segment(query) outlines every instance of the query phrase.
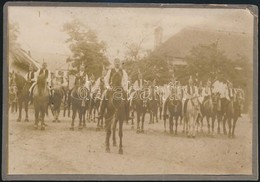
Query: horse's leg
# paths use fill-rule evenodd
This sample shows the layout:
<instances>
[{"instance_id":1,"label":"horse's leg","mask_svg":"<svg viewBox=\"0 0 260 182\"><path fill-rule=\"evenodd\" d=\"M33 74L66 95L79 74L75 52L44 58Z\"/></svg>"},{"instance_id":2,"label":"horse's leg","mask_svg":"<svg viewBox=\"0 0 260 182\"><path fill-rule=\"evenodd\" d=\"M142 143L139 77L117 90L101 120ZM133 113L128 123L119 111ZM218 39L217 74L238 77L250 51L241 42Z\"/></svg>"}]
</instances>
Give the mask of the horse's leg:
<instances>
[{"instance_id":1,"label":"horse's leg","mask_svg":"<svg viewBox=\"0 0 260 182\"><path fill-rule=\"evenodd\" d=\"M156 114L156 121L158 124L158 109L157 107Z\"/></svg>"},{"instance_id":2,"label":"horse's leg","mask_svg":"<svg viewBox=\"0 0 260 182\"><path fill-rule=\"evenodd\" d=\"M213 113L211 117L212 123L212 135L214 135L214 128L215 120L216 118L214 114Z\"/></svg>"},{"instance_id":3,"label":"horse's leg","mask_svg":"<svg viewBox=\"0 0 260 182\"><path fill-rule=\"evenodd\" d=\"M186 121L186 116L183 116L183 131L181 132L185 133L185 129Z\"/></svg>"},{"instance_id":4,"label":"horse's leg","mask_svg":"<svg viewBox=\"0 0 260 182\"><path fill-rule=\"evenodd\" d=\"M164 118L164 132L166 132L166 118Z\"/></svg>"},{"instance_id":5,"label":"horse's leg","mask_svg":"<svg viewBox=\"0 0 260 182\"><path fill-rule=\"evenodd\" d=\"M226 124L227 116L225 115L223 119L223 132L226 136L227 133L226 128Z\"/></svg>"},{"instance_id":6,"label":"horse's leg","mask_svg":"<svg viewBox=\"0 0 260 182\"><path fill-rule=\"evenodd\" d=\"M45 128L44 120L45 112L46 112L45 108L41 108L40 111L41 109L40 113L41 117L40 116L41 120L41 130L44 130Z\"/></svg>"},{"instance_id":7,"label":"horse's leg","mask_svg":"<svg viewBox=\"0 0 260 182\"><path fill-rule=\"evenodd\" d=\"M57 118L56 116L57 122L60 122L59 117L60 111L60 107L59 105L57 112Z\"/></svg>"},{"instance_id":8,"label":"horse's leg","mask_svg":"<svg viewBox=\"0 0 260 182\"><path fill-rule=\"evenodd\" d=\"M134 129L134 111L132 111L131 114L131 129Z\"/></svg>"},{"instance_id":9,"label":"horse's leg","mask_svg":"<svg viewBox=\"0 0 260 182\"><path fill-rule=\"evenodd\" d=\"M26 114L25 121L28 122L29 121L28 116L28 104L29 106L28 102L29 104L29 100L27 100L24 102L25 106L25 116Z\"/></svg>"},{"instance_id":10,"label":"horse's leg","mask_svg":"<svg viewBox=\"0 0 260 182\"><path fill-rule=\"evenodd\" d=\"M187 126L188 128L187 133L189 138L191 135L191 130L192 122L193 118L191 117L186 118L189 120L187 120L188 122L188 126Z\"/></svg>"},{"instance_id":11,"label":"horse's leg","mask_svg":"<svg viewBox=\"0 0 260 182\"><path fill-rule=\"evenodd\" d=\"M238 119L238 117L234 117L233 120L233 124L231 136L234 137L235 137L235 133L234 135L235 131L236 123Z\"/></svg>"},{"instance_id":12,"label":"horse's leg","mask_svg":"<svg viewBox=\"0 0 260 182\"><path fill-rule=\"evenodd\" d=\"M78 114L79 116L79 124L78 129L81 130L82 128L82 123L83 113L82 108L83 110L82 106L79 110Z\"/></svg>"},{"instance_id":13,"label":"horse's leg","mask_svg":"<svg viewBox=\"0 0 260 182\"><path fill-rule=\"evenodd\" d=\"M19 113L17 121L18 122L22 121L21 120L22 104L22 102L19 98L18 105L19 103Z\"/></svg>"},{"instance_id":14,"label":"horse's leg","mask_svg":"<svg viewBox=\"0 0 260 182\"><path fill-rule=\"evenodd\" d=\"M140 117L140 111L137 111L137 133L141 132L140 131L140 119L141 115Z\"/></svg>"},{"instance_id":15,"label":"horse's leg","mask_svg":"<svg viewBox=\"0 0 260 182\"><path fill-rule=\"evenodd\" d=\"M221 119L221 115L217 113L216 116L217 116L217 120L218 124L217 133L220 134L220 125Z\"/></svg>"},{"instance_id":16,"label":"horse's leg","mask_svg":"<svg viewBox=\"0 0 260 182\"><path fill-rule=\"evenodd\" d=\"M196 136L196 128L195 130L196 126L198 117L198 114L197 116L193 118L192 127L192 133L193 131L192 137L195 138Z\"/></svg>"},{"instance_id":17,"label":"horse's leg","mask_svg":"<svg viewBox=\"0 0 260 182\"><path fill-rule=\"evenodd\" d=\"M201 115L200 126L200 130L202 134L203 132L203 123L204 115Z\"/></svg>"},{"instance_id":18,"label":"horse's leg","mask_svg":"<svg viewBox=\"0 0 260 182\"><path fill-rule=\"evenodd\" d=\"M160 107L159 110L159 118L161 121L162 117L162 107Z\"/></svg>"},{"instance_id":19,"label":"horse's leg","mask_svg":"<svg viewBox=\"0 0 260 182\"><path fill-rule=\"evenodd\" d=\"M73 130L74 130L74 123L76 115L77 112L75 108L72 108L72 121L70 129Z\"/></svg>"},{"instance_id":20,"label":"horse's leg","mask_svg":"<svg viewBox=\"0 0 260 182\"><path fill-rule=\"evenodd\" d=\"M66 104L67 100L66 95L65 97L64 102L63 106L64 105L63 113L63 117L67 116L66 115L67 103Z\"/></svg>"},{"instance_id":21,"label":"horse's leg","mask_svg":"<svg viewBox=\"0 0 260 182\"><path fill-rule=\"evenodd\" d=\"M210 134L210 118L207 114L206 117L208 129L208 134Z\"/></svg>"},{"instance_id":22,"label":"horse's leg","mask_svg":"<svg viewBox=\"0 0 260 182\"><path fill-rule=\"evenodd\" d=\"M83 127L86 127L86 121L85 116L86 118L85 114L86 115L87 110L88 109L84 108L83 115L82 114Z\"/></svg>"},{"instance_id":23,"label":"horse's leg","mask_svg":"<svg viewBox=\"0 0 260 182\"><path fill-rule=\"evenodd\" d=\"M149 124L152 124L152 114L150 110L149 114L150 118Z\"/></svg>"},{"instance_id":24,"label":"horse's leg","mask_svg":"<svg viewBox=\"0 0 260 182\"><path fill-rule=\"evenodd\" d=\"M142 119L141 132L142 134L144 131L144 125L145 117L145 113L142 114Z\"/></svg>"},{"instance_id":25,"label":"horse's leg","mask_svg":"<svg viewBox=\"0 0 260 182\"><path fill-rule=\"evenodd\" d=\"M116 146L116 127L118 120L116 117L114 122L113 123L113 127L112 125L113 131L113 146Z\"/></svg>"},{"instance_id":26,"label":"horse's leg","mask_svg":"<svg viewBox=\"0 0 260 182\"><path fill-rule=\"evenodd\" d=\"M175 119L175 135L177 135L177 130L178 124L179 116L176 116Z\"/></svg>"},{"instance_id":27,"label":"horse's leg","mask_svg":"<svg viewBox=\"0 0 260 182\"><path fill-rule=\"evenodd\" d=\"M71 103L68 103L67 109L68 113L68 117L70 117L71 105Z\"/></svg>"},{"instance_id":28,"label":"horse's leg","mask_svg":"<svg viewBox=\"0 0 260 182\"><path fill-rule=\"evenodd\" d=\"M169 123L169 129L171 135L173 132L173 118L172 114L170 114Z\"/></svg>"},{"instance_id":29,"label":"horse's leg","mask_svg":"<svg viewBox=\"0 0 260 182\"><path fill-rule=\"evenodd\" d=\"M122 143L123 133L123 120L119 120L119 136L120 140L119 149L119 154L123 154L123 148L121 147L123 147Z\"/></svg>"},{"instance_id":30,"label":"horse's leg","mask_svg":"<svg viewBox=\"0 0 260 182\"><path fill-rule=\"evenodd\" d=\"M96 107L94 107L93 116L93 121L95 124L96 111Z\"/></svg>"},{"instance_id":31,"label":"horse's leg","mask_svg":"<svg viewBox=\"0 0 260 182\"><path fill-rule=\"evenodd\" d=\"M228 137L231 137L231 132L232 124L231 121L232 123L232 118L230 117L228 117Z\"/></svg>"},{"instance_id":32,"label":"horse's leg","mask_svg":"<svg viewBox=\"0 0 260 182\"><path fill-rule=\"evenodd\" d=\"M34 126L36 130L38 128L39 116L39 108L37 106L33 108L35 108L35 123Z\"/></svg>"},{"instance_id":33,"label":"horse's leg","mask_svg":"<svg viewBox=\"0 0 260 182\"><path fill-rule=\"evenodd\" d=\"M105 123L106 121L106 152L110 152L109 142L111 134L111 119L109 118L108 120L107 117Z\"/></svg>"}]
</instances>

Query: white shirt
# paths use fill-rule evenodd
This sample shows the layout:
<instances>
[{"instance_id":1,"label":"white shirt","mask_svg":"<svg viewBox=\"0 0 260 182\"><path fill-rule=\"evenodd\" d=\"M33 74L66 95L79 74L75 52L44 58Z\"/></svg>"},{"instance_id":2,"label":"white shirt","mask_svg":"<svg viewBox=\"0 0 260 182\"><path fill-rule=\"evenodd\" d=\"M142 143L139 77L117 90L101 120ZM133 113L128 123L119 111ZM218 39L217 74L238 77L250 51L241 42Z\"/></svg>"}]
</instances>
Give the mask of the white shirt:
<instances>
[{"instance_id":1,"label":"white shirt","mask_svg":"<svg viewBox=\"0 0 260 182\"><path fill-rule=\"evenodd\" d=\"M210 87L205 87L202 91L202 95L203 97L211 95L211 91Z\"/></svg>"},{"instance_id":2,"label":"white shirt","mask_svg":"<svg viewBox=\"0 0 260 182\"><path fill-rule=\"evenodd\" d=\"M126 72L124 72L126 71L122 69L123 74L122 79L121 85L126 92L128 89L128 76ZM109 69L105 77L104 78L104 82L106 87L109 88L110 88L109 81L110 76L111 72L111 68L110 71ZM116 72L120 71L118 70L120 69L116 69L115 67Z\"/></svg>"},{"instance_id":3,"label":"white shirt","mask_svg":"<svg viewBox=\"0 0 260 182\"><path fill-rule=\"evenodd\" d=\"M88 78L88 76L86 73L85 78L85 82L84 86L88 89L89 89L90 82ZM84 74L84 71L80 71L79 74L81 76L85 75Z\"/></svg>"},{"instance_id":4,"label":"white shirt","mask_svg":"<svg viewBox=\"0 0 260 182\"><path fill-rule=\"evenodd\" d=\"M34 78L31 79L31 81L36 82L37 80L37 76L38 76L36 72L29 72L25 74L24 78L28 81L29 81L28 76L30 74L34 73Z\"/></svg>"}]
</instances>

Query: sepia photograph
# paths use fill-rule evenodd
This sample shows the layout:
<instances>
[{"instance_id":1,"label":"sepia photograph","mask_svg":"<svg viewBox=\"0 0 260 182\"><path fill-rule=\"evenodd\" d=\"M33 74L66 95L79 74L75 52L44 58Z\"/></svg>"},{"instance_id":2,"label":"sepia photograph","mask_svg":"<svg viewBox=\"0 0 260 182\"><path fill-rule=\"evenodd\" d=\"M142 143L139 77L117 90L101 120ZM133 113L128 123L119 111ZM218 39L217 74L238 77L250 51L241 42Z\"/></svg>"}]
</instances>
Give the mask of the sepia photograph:
<instances>
[{"instance_id":1,"label":"sepia photograph","mask_svg":"<svg viewBox=\"0 0 260 182\"><path fill-rule=\"evenodd\" d=\"M249 5L225 6L126 4L97 4L85 3L77 4L11 3L5 5L4 32L4 75L3 155L2 172L7 179L30 179L33 175L35 179L42 179L46 176L56 180L55 175L75 175L68 179L88 179L89 174L94 178L105 179L111 175L140 176L164 180L173 179L183 176L205 176L209 179L230 179L235 176L239 179L258 179L258 148L257 83L257 31L258 9Z\"/></svg>"}]
</instances>

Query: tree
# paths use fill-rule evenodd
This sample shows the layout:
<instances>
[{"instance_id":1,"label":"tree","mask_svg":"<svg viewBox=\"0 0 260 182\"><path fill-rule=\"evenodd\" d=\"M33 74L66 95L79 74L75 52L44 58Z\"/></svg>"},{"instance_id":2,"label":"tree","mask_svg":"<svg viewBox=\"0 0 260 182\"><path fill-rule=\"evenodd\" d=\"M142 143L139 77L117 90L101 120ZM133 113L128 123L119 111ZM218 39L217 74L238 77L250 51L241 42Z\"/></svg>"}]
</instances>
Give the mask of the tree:
<instances>
[{"instance_id":1,"label":"tree","mask_svg":"<svg viewBox=\"0 0 260 182\"><path fill-rule=\"evenodd\" d=\"M205 45L199 45L192 48L189 55L187 55L184 59L188 64L185 70L186 74L186 78L187 80L190 75L196 75L194 74L199 73L199 79L205 82L208 79L214 80L217 75L217 79L222 80L227 80L234 81L234 77L236 76L236 72L235 67L236 66L235 62L227 57L226 56L224 52L218 48L217 43L211 43L213 44Z\"/></svg>"},{"instance_id":2,"label":"tree","mask_svg":"<svg viewBox=\"0 0 260 182\"><path fill-rule=\"evenodd\" d=\"M63 31L67 33L69 37L66 41L69 45L69 47L73 55L72 56L68 61L72 61L74 67L78 67L82 64L86 65L86 70L89 75L93 74L96 78L97 77L101 76L103 67L107 67L109 64L107 57L105 56L106 46L105 42L101 41L99 41L95 31L89 29L81 22L77 20L73 20L73 21L65 23L63 26Z\"/></svg>"},{"instance_id":3,"label":"tree","mask_svg":"<svg viewBox=\"0 0 260 182\"><path fill-rule=\"evenodd\" d=\"M17 22L9 22L8 27L8 33L9 47L11 48L15 46L21 46L17 43L17 39L20 33L19 28L19 26Z\"/></svg>"}]
</instances>

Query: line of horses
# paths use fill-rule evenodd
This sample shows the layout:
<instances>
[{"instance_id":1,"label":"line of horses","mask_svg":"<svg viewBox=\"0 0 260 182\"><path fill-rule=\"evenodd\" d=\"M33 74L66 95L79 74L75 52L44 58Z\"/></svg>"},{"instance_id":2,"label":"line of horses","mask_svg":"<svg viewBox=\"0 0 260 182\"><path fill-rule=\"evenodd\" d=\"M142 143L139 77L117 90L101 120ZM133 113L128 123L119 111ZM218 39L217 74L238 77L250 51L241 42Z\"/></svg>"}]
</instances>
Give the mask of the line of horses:
<instances>
[{"instance_id":1,"label":"line of horses","mask_svg":"<svg viewBox=\"0 0 260 182\"><path fill-rule=\"evenodd\" d=\"M79 123L78 128L80 130L86 127L86 120L97 120L97 129L106 128L106 151L110 152L110 146L109 142L112 133L113 145L116 146L116 131L117 123L119 123L119 136L120 140L119 147L119 154L123 153L122 145L123 129L123 123L131 120L132 128L134 127L134 119L136 115L136 133L144 133L145 118L147 114L151 115L149 123L153 123L158 122L159 118L164 120L164 130L166 133L167 123L167 119L169 123L169 133L177 135L178 131L178 123L183 125L182 131L189 137L195 137L198 129L203 130L203 118L207 119L208 133L214 134L214 124L217 119L218 125L217 131L220 133L220 126L223 122L223 133L231 137L235 137L235 126L241 111L242 101L239 96L235 96L235 99L228 102L220 97L219 93L214 93L201 105L197 97L191 98L186 103L181 99L177 99L171 95L164 101L162 94L157 92L154 86L148 85L141 90L135 91L131 100L129 100L126 92L116 99L114 95L118 94L115 90L105 89L104 83L101 82L98 92L91 92L87 89L83 87L81 77L76 77L74 88L68 89L54 86L50 94L44 75L38 75L37 83L33 91L33 102L35 114L35 120L34 125L35 129L39 128L43 131L46 127L45 120L45 115L48 114L48 108L49 106L54 117L53 122L60 122L59 115L61 110L62 102L64 107L63 115L72 118L70 129L74 131L76 115L78 114ZM10 79L14 82L17 88L17 97L19 112L17 122L21 121L22 115L22 108L25 108L25 121L29 121L28 114L28 107L30 98L29 91L31 84L24 79L20 74L13 73ZM107 100L105 106L105 111L103 115L100 115L102 96L105 94ZM228 133L226 129L226 121L228 125Z\"/></svg>"}]
</instances>

